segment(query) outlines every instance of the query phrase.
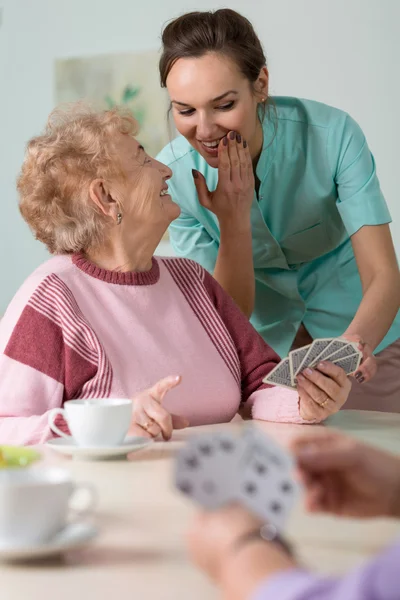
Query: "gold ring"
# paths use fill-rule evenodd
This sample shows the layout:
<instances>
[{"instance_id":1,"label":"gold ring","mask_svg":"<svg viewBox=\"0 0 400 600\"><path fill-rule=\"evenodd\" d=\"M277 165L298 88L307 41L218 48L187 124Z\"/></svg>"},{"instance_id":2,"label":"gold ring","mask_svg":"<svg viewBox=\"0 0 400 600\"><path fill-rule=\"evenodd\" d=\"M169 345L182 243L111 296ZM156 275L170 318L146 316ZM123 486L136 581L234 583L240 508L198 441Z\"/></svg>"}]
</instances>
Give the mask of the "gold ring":
<instances>
[{"instance_id":1,"label":"gold ring","mask_svg":"<svg viewBox=\"0 0 400 600\"><path fill-rule=\"evenodd\" d=\"M154 422L155 421L151 420L149 421L148 421L142 425L142 428L146 430L147 432L151 426Z\"/></svg>"},{"instance_id":2,"label":"gold ring","mask_svg":"<svg viewBox=\"0 0 400 600\"><path fill-rule=\"evenodd\" d=\"M327 403L328 403L329 399L330 398L326 398L323 402L319 404L320 406L320 407L324 408Z\"/></svg>"}]
</instances>

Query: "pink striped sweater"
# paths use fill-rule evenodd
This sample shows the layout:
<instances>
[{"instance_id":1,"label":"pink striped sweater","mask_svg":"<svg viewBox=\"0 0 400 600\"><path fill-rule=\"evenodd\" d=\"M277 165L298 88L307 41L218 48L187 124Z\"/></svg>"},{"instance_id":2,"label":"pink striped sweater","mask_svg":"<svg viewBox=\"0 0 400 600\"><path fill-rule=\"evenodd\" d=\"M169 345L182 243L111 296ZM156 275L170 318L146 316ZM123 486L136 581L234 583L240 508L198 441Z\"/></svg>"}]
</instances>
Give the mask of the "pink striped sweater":
<instances>
[{"instance_id":1,"label":"pink striped sweater","mask_svg":"<svg viewBox=\"0 0 400 600\"><path fill-rule=\"evenodd\" d=\"M192 425L231 421L242 403L251 403L254 417L275 421L300 422L297 392L264 386L262 379L280 359L257 333L232 300L206 271L194 261L177 258L153 258L151 270L143 273L106 271L87 261L82 255L54 257L38 268L25 282L15 296L0 324L0 443L31 444L43 443L53 435L47 424L47 412L74 398L130 397L168 375L182 374L182 384L168 394L164 402L167 410L186 417Z\"/></svg>"}]
</instances>

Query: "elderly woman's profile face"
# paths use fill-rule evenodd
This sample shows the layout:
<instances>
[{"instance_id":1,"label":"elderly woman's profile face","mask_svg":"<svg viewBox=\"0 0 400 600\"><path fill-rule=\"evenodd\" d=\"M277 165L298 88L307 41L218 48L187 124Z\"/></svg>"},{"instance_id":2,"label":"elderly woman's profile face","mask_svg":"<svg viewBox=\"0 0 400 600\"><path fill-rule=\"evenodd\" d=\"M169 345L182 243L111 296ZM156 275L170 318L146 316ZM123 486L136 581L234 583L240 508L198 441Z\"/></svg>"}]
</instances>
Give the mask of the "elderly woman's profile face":
<instances>
[{"instance_id":1,"label":"elderly woman's profile face","mask_svg":"<svg viewBox=\"0 0 400 600\"><path fill-rule=\"evenodd\" d=\"M117 109L97 112L79 103L66 109L56 109L50 116L44 132L29 141L25 158L18 180L21 213L39 240L44 242L52 254L70 254L96 248L101 248L117 239L119 245L132 250L139 238L151 245L160 241L170 223L180 215L180 209L168 193L167 181L172 175L171 170L148 155L134 136L139 127L129 111Z\"/></svg>"},{"instance_id":2,"label":"elderly woman's profile face","mask_svg":"<svg viewBox=\"0 0 400 600\"><path fill-rule=\"evenodd\" d=\"M171 169L148 155L142 145L132 135L118 134L116 138L115 147L117 158L123 169L125 181L120 186L119 191L125 221L130 219L137 225L142 222L149 226L158 224L167 227L171 221L178 217L181 210L168 193L168 186L167 181L172 175Z\"/></svg>"}]
</instances>

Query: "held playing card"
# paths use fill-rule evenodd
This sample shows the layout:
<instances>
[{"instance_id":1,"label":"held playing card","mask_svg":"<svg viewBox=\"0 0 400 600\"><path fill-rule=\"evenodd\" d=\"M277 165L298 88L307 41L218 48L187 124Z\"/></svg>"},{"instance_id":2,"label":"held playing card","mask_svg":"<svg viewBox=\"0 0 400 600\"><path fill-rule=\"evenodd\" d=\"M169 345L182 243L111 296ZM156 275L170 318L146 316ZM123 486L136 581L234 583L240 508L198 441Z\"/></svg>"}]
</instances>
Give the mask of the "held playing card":
<instances>
[{"instance_id":1,"label":"held playing card","mask_svg":"<svg viewBox=\"0 0 400 600\"><path fill-rule=\"evenodd\" d=\"M273 524L277 530L281 531L297 497L297 486L290 474L290 461L281 448L271 446L269 438L264 441L259 434L253 440L251 436L247 436L244 455L239 470L238 500L251 511L264 521Z\"/></svg>"},{"instance_id":2,"label":"held playing card","mask_svg":"<svg viewBox=\"0 0 400 600\"><path fill-rule=\"evenodd\" d=\"M297 497L298 485L291 476L293 462L290 456L277 444L253 426L246 429L243 436L236 436L218 433L207 434L191 439L179 453L176 461L175 478L176 487L184 494L207 509L215 509L232 502L239 502L264 521L273 524L279 532L282 527Z\"/></svg>"},{"instance_id":3,"label":"held playing card","mask_svg":"<svg viewBox=\"0 0 400 600\"><path fill-rule=\"evenodd\" d=\"M338 360L333 360L332 362L343 369L344 369L347 374L350 375L357 371L361 361L361 353L356 353L349 356L342 358Z\"/></svg>"},{"instance_id":4,"label":"held playing card","mask_svg":"<svg viewBox=\"0 0 400 600\"><path fill-rule=\"evenodd\" d=\"M357 354L358 353L361 357L361 352L359 351L358 346L357 344L352 342L353 343L348 343L336 352L332 353L328 356L326 360L328 360L331 362L335 362L340 359L345 358L353 354Z\"/></svg>"},{"instance_id":5,"label":"held playing card","mask_svg":"<svg viewBox=\"0 0 400 600\"><path fill-rule=\"evenodd\" d=\"M195 437L179 452L176 463L175 476L175 483L177 488L186 495L201 504L204 508L215 509L234 499L237 476L237 470L242 453L242 440L232 435L224 433L213 433Z\"/></svg>"},{"instance_id":6,"label":"held playing card","mask_svg":"<svg viewBox=\"0 0 400 600\"><path fill-rule=\"evenodd\" d=\"M290 369L289 358L285 358L263 379L263 382L272 385L278 385L282 387L286 387L291 389L295 389L292 381Z\"/></svg>"},{"instance_id":7,"label":"held playing card","mask_svg":"<svg viewBox=\"0 0 400 600\"><path fill-rule=\"evenodd\" d=\"M297 371L311 346L311 344L289 352L289 361L291 377L292 386L295 387L295 378Z\"/></svg>"},{"instance_id":8,"label":"held playing card","mask_svg":"<svg viewBox=\"0 0 400 600\"><path fill-rule=\"evenodd\" d=\"M260 447L268 456L270 461L278 466L278 467L290 472L294 466L294 461L289 453L285 450L277 443L259 429L252 424L250 424L244 427L243 436L243 442L245 447L250 448Z\"/></svg>"},{"instance_id":9,"label":"held playing card","mask_svg":"<svg viewBox=\"0 0 400 600\"><path fill-rule=\"evenodd\" d=\"M311 344L289 352L289 356L281 361L263 380L263 382L272 385L284 387L291 389L296 389L296 376L307 368L317 368L319 362L323 360L334 363L345 370L347 375L352 375L358 368L362 359L362 353L359 349L357 343L348 341L342 338L323 338L314 340ZM359 359L343 360L353 355L357 355Z\"/></svg>"},{"instance_id":10,"label":"held playing card","mask_svg":"<svg viewBox=\"0 0 400 600\"><path fill-rule=\"evenodd\" d=\"M315 340L314 340L309 349L298 369L295 375L304 370L311 365L324 350L329 346L332 341L332 338L324 338Z\"/></svg>"},{"instance_id":11,"label":"held playing card","mask_svg":"<svg viewBox=\"0 0 400 600\"><path fill-rule=\"evenodd\" d=\"M309 366L312 367L316 366L320 362L324 360L328 360L331 355L341 350L349 345L349 342L346 340L338 338L339 339L333 339L319 355L313 361Z\"/></svg>"}]
</instances>

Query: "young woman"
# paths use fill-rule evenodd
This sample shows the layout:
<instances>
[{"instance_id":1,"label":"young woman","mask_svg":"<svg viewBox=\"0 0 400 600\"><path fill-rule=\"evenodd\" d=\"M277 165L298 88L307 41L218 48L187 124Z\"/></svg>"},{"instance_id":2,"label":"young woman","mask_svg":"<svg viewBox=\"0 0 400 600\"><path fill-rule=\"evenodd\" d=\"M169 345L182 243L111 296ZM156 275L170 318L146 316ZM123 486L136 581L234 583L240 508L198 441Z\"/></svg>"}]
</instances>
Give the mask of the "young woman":
<instances>
[{"instance_id":1,"label":"young woman","mask_svg":"<svg viewBox=\"0 0 400 600\"><path fill-rule=\"evenodd\" d=\"M400 405L400 318L396 317L400 296L400 275L388 224L391 219L377 179L374 162L361 129L351 117L342 111L317 102L288 97L269 97L266 60L260 41L248 19L231 10L224 9L214 12L187 13L168 24L163 33L163 51L160 63L161 84L168 88L174 122L180 135L157 156L174 172L169 184L174 201L180 205L181 215L170 226L171 243L177 255L192 258L202 264L234 299L262 336L283 357L291 348L307 344L313 338L342 336L362 344L365 358L355 378L361 385L354 385L346 407L396 411Z\"/></svg>"}]
</instances>

